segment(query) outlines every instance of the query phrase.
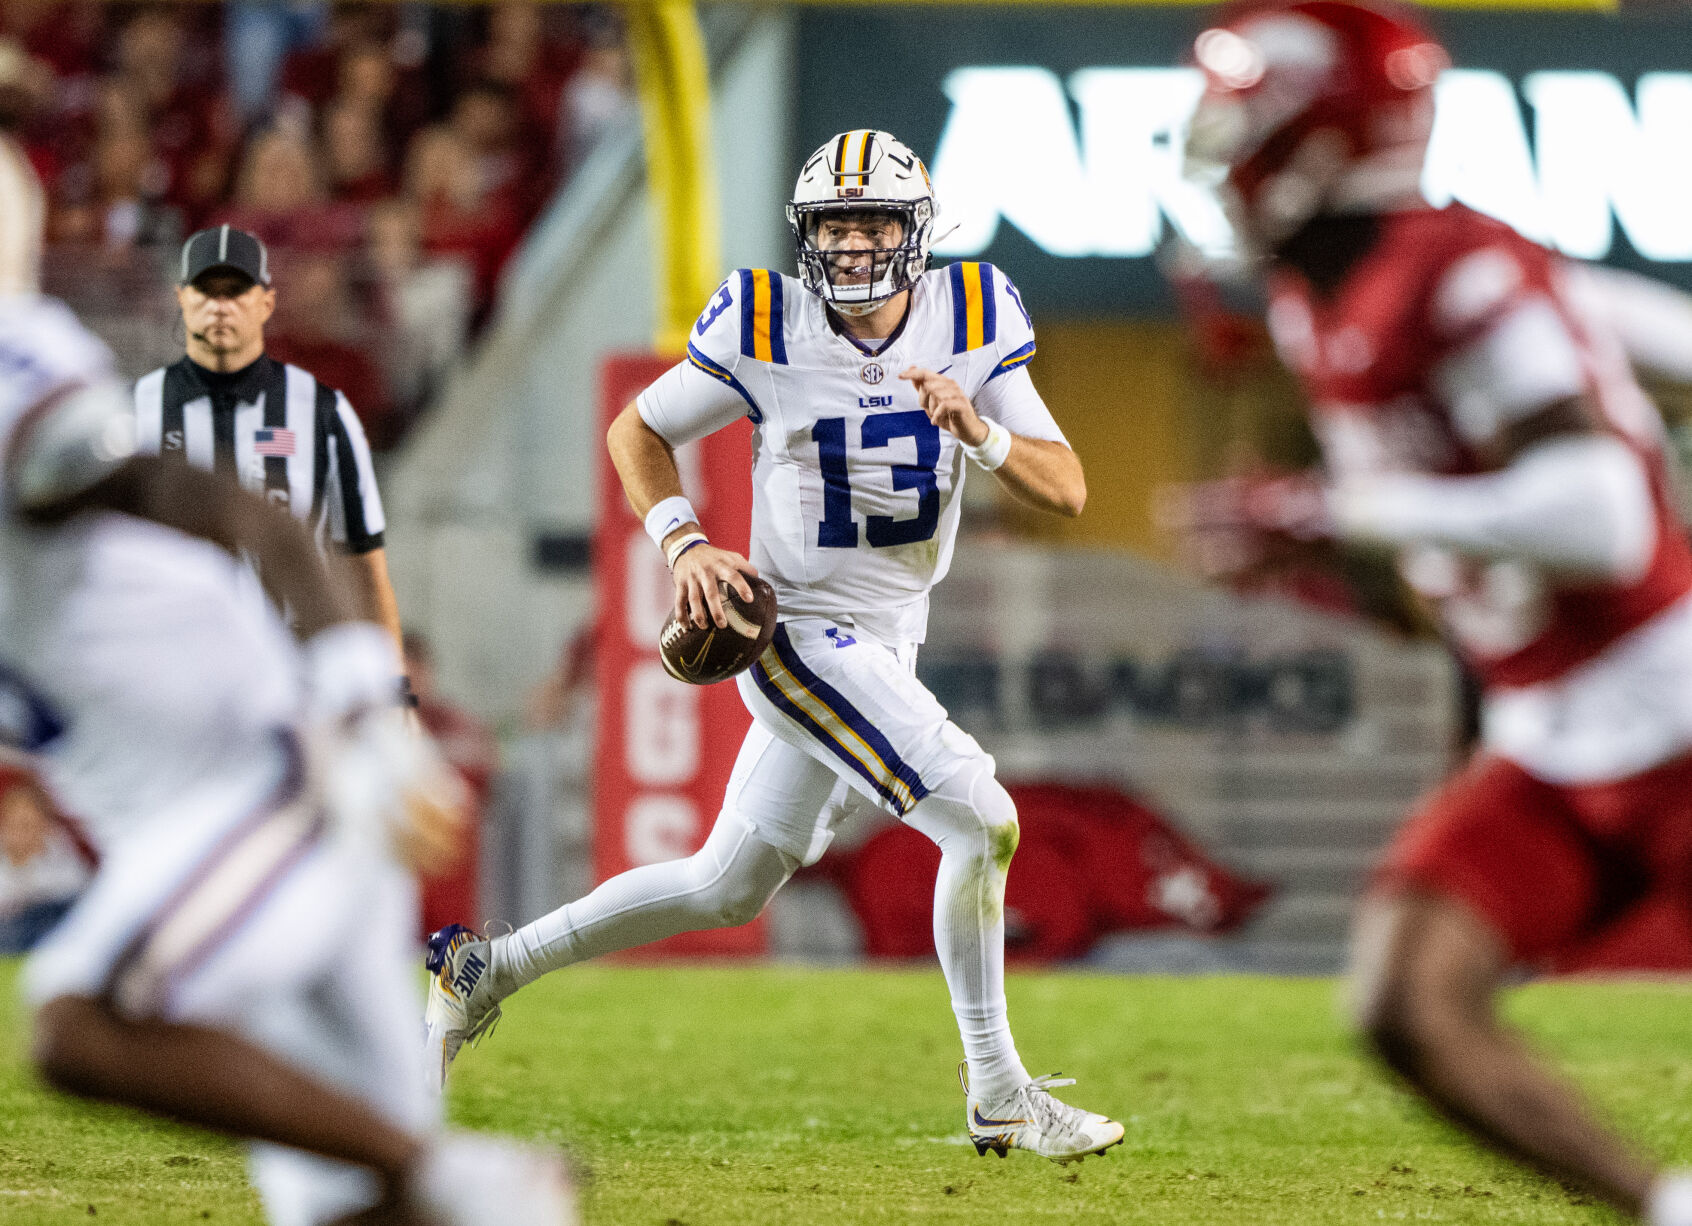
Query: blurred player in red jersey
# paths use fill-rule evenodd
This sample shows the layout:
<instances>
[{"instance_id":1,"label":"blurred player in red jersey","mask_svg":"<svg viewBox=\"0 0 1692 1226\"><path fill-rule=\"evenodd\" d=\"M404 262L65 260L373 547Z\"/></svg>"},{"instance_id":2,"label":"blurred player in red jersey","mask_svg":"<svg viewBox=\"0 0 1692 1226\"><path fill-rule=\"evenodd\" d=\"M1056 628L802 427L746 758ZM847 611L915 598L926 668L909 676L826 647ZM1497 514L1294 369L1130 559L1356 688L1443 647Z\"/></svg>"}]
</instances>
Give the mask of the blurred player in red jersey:
<instances>
[{"instance_id":1,"label":"blurred player in red jersey","mask_svg":"<svg viewBox=\"0 0 1692 1226\"><path fill-rule=\"evenodd\" d=\"M1283 359L1303 382L1326 465L1324 476L1221 483L1193 492L1184 509L1189 530L1260 542L1335 539L1395 549L1406 580L1431 603L1484 689L1483 743L1469 765L1426 799L1387 855L1356 924L1354 982L1359 1020L1380 1057L1456 1123L1521 1161L1578 1182L1656 1226L1692 1224L1692 1176L1662 1170L1599 1125L1573 1090L1533 1056L1494 1014L1495 996L1511 965L1536 963L1596 931L1649 886L1687 889L1692 863L1692 554L1671 506L1659 418L1635 383L1615 339L1578 309L1562 259L1461 204L1435 210L1418 189L1445 52L1414 24L1351 3L1312 2L1234 8L1194 46L1206 82L1188 142L1189 174L1217 188L1244 251L1267 268L1271 331Z\"/></svg>"}]
</instances>

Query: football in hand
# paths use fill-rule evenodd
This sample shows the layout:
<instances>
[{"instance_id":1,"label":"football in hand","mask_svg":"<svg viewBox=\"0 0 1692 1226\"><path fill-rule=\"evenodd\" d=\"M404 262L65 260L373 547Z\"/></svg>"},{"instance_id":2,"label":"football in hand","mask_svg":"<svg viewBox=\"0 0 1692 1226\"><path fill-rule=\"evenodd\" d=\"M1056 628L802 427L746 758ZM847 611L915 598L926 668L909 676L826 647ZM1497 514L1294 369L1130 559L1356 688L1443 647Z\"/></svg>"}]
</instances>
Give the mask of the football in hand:
<instances>
[{"instance_id":1,"label":"football in hand","mask_svg":"<svg viewBox=\"0 0 1692 1226\"><path fill-rule=\"evenodd\" d=\"M703 629L672 615L662 629L659 646L664 667L672 677L691 684L707 685L722 681L750 667L767 648L777 625L777 603L773 587L763 579L748 577L754 598L744 602L726 582L719 585L728 624L722 628L710 623Z\"/></svg>"}]
</instances>

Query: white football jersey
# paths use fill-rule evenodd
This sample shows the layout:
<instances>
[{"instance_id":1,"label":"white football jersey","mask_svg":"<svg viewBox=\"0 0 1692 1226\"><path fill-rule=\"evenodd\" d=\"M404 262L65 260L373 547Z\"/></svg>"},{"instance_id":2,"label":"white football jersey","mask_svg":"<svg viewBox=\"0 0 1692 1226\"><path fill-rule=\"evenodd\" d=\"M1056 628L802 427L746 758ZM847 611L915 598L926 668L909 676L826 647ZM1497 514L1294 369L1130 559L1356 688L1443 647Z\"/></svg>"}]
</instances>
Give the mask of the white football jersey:
<instances>
[{"instance_id":1,"label":"white football jersey","mask_svg":"<svg viewBox=\"0 0 1692 1226\"><path fill-rule=\"evenodd\" d=\"M925 634L928 591L948 570L957 529L966 461L960 441L927 420L912 384L897 375L912 365L943 373L957 381L981 414L1022 437L1065 442L1023 368L1036 352L1031 320L1010 280L989 263L960 263L925 273L913 286L909 312L897 332L873 350L843 332L821 300L795 279L764 269L740 269L721 284L689 336L688 358L649 387L636 402L643 421L675 447L748 416L754 424L754 503L750 558L775 588L783 615L829 617L858 625L890 641L920 642Z\"/></svg>"},{"instance_id":2,"label":"white football jersey","mask_svg":"<svg viewBox=\"0 0 1692 1226\"><path fill-rule=\"evenodd\" d=\"M87 435L106 429L130 414L108 352L61 304L38 295L0 298L0 563L0 742L40 756L47 782L68 812L85 822L96 844L106 844L143 821L215 794L229 804L261 791L286 762L275 736L297 708L297 656L279 620L243 586L236 562L221 550L150 523L115 514L82 514L55 528L29 527L12 512L31 473L50 472L58 482L98 479L77 457L100 454Z\"/></svg>"}]
</instances>

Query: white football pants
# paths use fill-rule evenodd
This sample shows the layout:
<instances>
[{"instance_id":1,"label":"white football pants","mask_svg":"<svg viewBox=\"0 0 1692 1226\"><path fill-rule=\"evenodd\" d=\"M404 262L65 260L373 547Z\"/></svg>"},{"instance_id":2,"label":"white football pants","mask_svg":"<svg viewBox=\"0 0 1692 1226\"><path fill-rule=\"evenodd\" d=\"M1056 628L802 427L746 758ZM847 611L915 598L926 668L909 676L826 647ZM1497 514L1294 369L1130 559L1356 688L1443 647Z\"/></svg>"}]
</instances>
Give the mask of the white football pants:
<instances>
[{"instance_id":1,"label":"white football pants","mask_svg":"<svg viewBox=\"0 0 1692 1226\"><path fill-rule=\"evenodd\" d=\"M691 857L632 869L605 882L588 895L492 943L492 958L497 987L506 995L551 970L688 931L738 925L752 920L798 867L813 827L825 826L837 776L831 767L755 723L743 744L720 815L703 847ZM1014 802L993 776L990 757L973 756L907 810L902 819L935 841L942 853L934 906L934 941L952 998L975 1093L991 1099L1027 1081L1009 1029L1003 983L1003 906L1006 874L1018 835Z\"/></svg>"}]
</instances>

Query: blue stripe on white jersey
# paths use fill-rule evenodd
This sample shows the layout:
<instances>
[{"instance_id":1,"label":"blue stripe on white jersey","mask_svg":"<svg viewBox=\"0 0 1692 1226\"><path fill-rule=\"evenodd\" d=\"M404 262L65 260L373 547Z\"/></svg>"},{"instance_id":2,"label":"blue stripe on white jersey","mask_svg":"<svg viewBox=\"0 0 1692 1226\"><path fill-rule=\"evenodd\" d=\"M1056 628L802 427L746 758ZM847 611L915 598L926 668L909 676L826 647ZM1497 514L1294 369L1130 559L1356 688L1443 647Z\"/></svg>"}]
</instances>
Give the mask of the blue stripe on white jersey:
<instances>
[{"instance_id":1,"label":"blue stripe on white jersey","mask_svg":"<svg viewBox=\"0 0 1692 1226\"><path fill-rule=\"evenodd\" d=\"M689 362L704 373L728 385L745 400L748 406L748 416L754 424L762 424L763 415L752 395L742 382L730 371L707 356L690 341L687 348Z\"/></svg>"},{"instance_id":2,"label":"blue stripe on white jersey","mask_svg":"<svg viewBox=\"0 0 1692 1226\"><path fill-rule=\"evenodd\" d=\"M1030 341L1005 357L996 365L988 376L988 381L1026 364L1036 354L1036 346L1034 341Z\"/></svg>"}]
</instances>

